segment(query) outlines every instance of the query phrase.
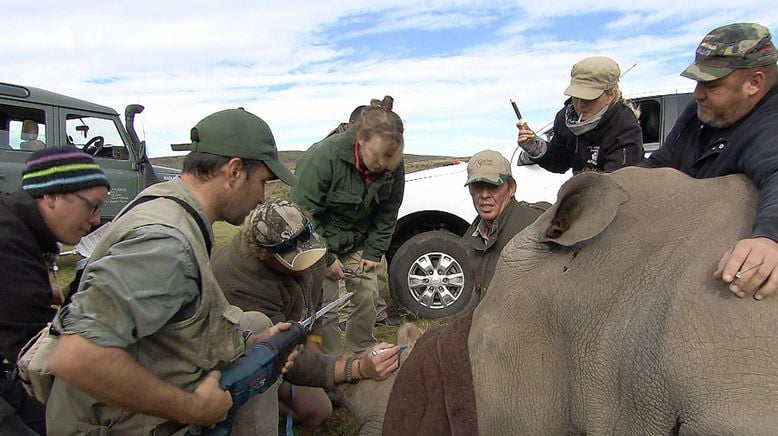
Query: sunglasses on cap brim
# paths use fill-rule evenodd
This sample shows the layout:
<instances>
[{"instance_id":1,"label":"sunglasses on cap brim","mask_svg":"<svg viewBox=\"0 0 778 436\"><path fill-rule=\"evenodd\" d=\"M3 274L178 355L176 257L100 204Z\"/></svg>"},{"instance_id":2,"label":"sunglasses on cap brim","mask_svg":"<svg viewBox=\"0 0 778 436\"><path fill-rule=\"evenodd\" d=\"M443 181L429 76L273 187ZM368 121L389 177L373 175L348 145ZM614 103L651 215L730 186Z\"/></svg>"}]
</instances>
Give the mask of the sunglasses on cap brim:
<instances>
[{"instance_id":1,"label":"sunglasses on cap brim","mask_svg":"<svg viewBox=\"0 0 778 436\"><path fill-rule=\"evenodd\" d=\"M302 242L306 242L310 239L313 232L312 224L309 221L298 233L288 240L275 244L270 245L259 243L260 246L269 251L276 253L284 253L297 250L298 245L298 241Z\"/></svg>"}]
</instances>

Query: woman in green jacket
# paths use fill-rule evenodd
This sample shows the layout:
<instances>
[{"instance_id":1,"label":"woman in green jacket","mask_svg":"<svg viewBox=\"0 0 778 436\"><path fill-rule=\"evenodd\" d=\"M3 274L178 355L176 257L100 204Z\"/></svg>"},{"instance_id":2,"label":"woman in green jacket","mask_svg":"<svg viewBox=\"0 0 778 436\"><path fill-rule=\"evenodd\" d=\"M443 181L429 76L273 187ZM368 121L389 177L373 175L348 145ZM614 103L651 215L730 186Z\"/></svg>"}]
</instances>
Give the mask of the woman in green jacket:
<instances>
[{"instance_id":1,"label":"woman in green jacket","mask_svg":"<svg viewBox=\"0 0 778 436\"><path fill-rule=\"evenodd\" d=\"M374 294L378 286L375 268L389 247L403 195L404 173L402 154L404 145L402 120L392 111L393 99L388 96L381 101L375 100L362 112L362 116L345 131L330 136L312 146L300 157L295 170L300 182L292 188L291 199L311 214L316 232L325 239L327 247L323 304L337 299L340 280L345 280L346 290L354 293L351 299L352 312L347 322L346 345L350 351L360 354L376 342L373 332L376 316ZM340 346L337 328L337 311L333 310L322 318L323 352L330 354L338 353ZM343 269L356 271L356 276L346 278Z\"/></svg>"}]
</instances>

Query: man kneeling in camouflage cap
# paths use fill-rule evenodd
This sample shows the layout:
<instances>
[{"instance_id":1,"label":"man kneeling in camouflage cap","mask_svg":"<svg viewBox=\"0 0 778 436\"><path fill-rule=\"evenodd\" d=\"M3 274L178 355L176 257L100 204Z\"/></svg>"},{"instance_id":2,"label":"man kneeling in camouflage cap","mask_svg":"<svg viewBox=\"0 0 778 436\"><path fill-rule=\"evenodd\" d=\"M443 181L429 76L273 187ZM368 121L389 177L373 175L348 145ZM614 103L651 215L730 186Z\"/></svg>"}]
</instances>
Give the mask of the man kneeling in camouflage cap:
<instances>
[{"instance_id":1,"label":"man kneeling in camouflage cap","mask_svg":"<svg viewBox=\"0 0 778 436\"><path fill-rule=\"evenodd\" d=\"M323 259L326 252L325 242L317 235L309 219L296 204L285 200L276 200L259 206L252 211L233 240L216 252L212 260L214 274L229 302L244 310L262 312L275 323L304 320L320 307L325 266ZM338 358L320 353L321 336L314 334L308 336L304 349L280 385L277 398L272 395L257 396L239 410L232 435L247 435L276 433L276 412L284 414L289 410L298 423L308 427L317 427L329 417L332 411L330 400L322 388L331 388L336 384L348 382L355 383L362 379L383 380L398 368L399 347L383 342L373 346L369 351L358 357ZM314 333L321 327L318 321L314 326Z\"/></svg>"},{"instance_id":2,"label":"man kneeling in camouflage cap","mask_svg":"<svg viewBox=\"0 0 778 436\"><path fill-rule=\"evenodd\" d=\"M778 85L777 52L767 28L756 23L737 23L716 28L705 36L697 48L694 62L681 75L696 81L694 99L677 120L664 145L641 165L647 167L672 167L697 178L708 178L737 173L746 174L760 190L759 200L751 238L741 240L723 256L714 275L728 284L731 291L740 297L755 293L754 298L759 300L775 292L778 286Z\"/></svg>"}]
</instances>

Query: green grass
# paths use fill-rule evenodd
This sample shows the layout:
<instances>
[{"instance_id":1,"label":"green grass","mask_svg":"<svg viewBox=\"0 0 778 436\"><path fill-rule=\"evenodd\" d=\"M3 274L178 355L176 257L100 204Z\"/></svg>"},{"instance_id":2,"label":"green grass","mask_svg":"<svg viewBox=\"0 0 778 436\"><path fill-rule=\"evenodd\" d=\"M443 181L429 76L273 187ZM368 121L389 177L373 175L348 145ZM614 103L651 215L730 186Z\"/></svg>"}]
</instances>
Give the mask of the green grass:
<instances>
[{"instance_id":1,"label":"green grass","mask_svg":"<svg viewBox=\"0 0 778 436\"><path fill-rule=\"evenodd\" d=\"M316 429L314 433L320 435L356 435L360 432L356 423L346 408L343 407L334 411L330 419L322 426ZM57 263L59 269L55 277L55 286L68 286L74 276L74 263L79 260L79 256L61 256ZM216 222L213 227L215 239L215 247L226 243L237 233L238 227L222 222ZM392 343L396 342L397 327L377 326L375 333L378 340ZM431 320L416 320L412 322L423 329L444 325L442 322ZM401 316L394 304L388 301L389 305L389 312L391 316ZM305 434L304 430L296 427L295 434ZM63 251L70 250L67 246Z\"/></svg>"}]
</instances>

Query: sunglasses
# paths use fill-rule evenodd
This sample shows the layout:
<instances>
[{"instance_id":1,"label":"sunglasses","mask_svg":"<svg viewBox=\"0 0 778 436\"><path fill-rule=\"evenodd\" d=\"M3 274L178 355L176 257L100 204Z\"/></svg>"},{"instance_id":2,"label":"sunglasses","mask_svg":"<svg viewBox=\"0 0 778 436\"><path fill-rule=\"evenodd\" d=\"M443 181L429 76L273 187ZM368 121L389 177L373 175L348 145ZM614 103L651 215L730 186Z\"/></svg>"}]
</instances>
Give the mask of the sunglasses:
<instances>
[{"instance_id":1,"label":"sunglasses","mask_svg":"<svg viewBox=\"0 0 778 436\"><path fill-rule=\"evenodd\" d=\"M313 232L312 224L309 221L298 233L288 240L275 244L264 244L260 243L259 245L269 251L276 253L284 253L297 250L298 245L298 241L302 242L306 242L310 239Z\"/></svg>"}]
</instances>

